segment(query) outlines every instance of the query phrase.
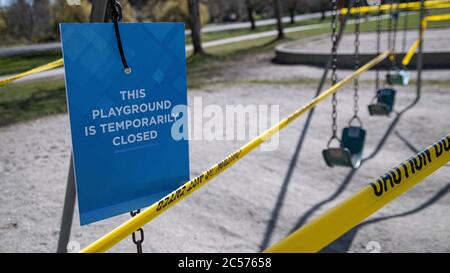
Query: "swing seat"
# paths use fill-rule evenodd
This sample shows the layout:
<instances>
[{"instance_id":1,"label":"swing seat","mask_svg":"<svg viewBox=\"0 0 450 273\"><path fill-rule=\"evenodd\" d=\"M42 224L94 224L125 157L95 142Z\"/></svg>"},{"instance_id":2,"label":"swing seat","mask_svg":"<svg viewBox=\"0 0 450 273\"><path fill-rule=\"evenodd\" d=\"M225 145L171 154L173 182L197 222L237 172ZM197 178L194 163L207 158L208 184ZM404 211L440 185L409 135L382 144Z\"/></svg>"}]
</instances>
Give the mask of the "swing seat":
<instances>
[{"instance_id":1,"label":"swing seat","mask_svg":"<svg viewBox=\"0 0 450 273\"><path fill-rule=\"evenodd\" d=\"M340 148L329 148L322 151L324 159L326 163L329 167L340 166L352 166L351 155L350 151L348 149L338 147Z\"/></svg>"},{"instance_id":2,"label":"swing seat","mask_svg":"<svg viewBox=\"0 0 450 273\"><path fill-rule=\"evenodd\" d=\"M396 90L395 90L391 88L384 88L377 91L377 102L368 106L369 114L372 116L380 115L384 115L386 116L390 114L392 112L395 99Z\"/></svg>"},{"instance_id":3,"label":"swing seat","mask_svg":"<svg viewBox=\"0 0 450 273\"><path fill-rule=\"evenodd\" d=\"M411 76L409 71L403 69L401 70L394 70L389 72L386 76L386 81L391 85L398 85L407 86L409 83Z\"/></svg>"},{"instance_id":4,"label":"swing seat","mask_svg":"<svg viewBox=\"0 0 450 273\"><path fill-rule=\"evenodd\" d=\"M329 148L322 151L326 164L330 167L339 166L350 167L354 169L358 168L360 166L362 159L362 155L365 139L366 131L361 127L351 126L343 129L341 143L341 147L337 148Z\"/></svg>"}]
</instances>

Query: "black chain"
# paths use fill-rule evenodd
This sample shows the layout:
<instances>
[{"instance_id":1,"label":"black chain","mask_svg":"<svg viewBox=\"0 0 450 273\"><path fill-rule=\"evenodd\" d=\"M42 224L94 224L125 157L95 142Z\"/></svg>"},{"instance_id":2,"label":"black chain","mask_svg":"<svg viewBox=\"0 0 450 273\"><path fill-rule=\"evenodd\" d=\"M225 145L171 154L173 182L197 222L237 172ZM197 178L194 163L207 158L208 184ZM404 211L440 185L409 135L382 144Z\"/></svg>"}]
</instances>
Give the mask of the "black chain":
<instances>
[{"instance_id":1,"label":"black chain","mask_svg":"<svg viewBox=\"0 0 450 273\"><path fill-rule=\"evenodd\" d=\"M381 51L381 15L382 17L381 2L378 7L377 20L376 33L377 37L377 41L376 45L377 55L380 55ZM376 93L379 89L380 85L380 65L378 65L376 71L375 87L375 91Z\"/></svg>"},{"instance_id":2,"label":"black chain","mask_svg":"<svg viewBox=\"0 0 450 273\"><path fill-rule=\"evenodd\" d=\"M332 20L331 24L332 32L331 36L332 46L332 61L331 65L332 71L331 77L332 85L335 85L337 82L337 39L338 13L337 0L332 0ZM331 127L332 131L332 135L330 141L330 143L332 139L338 139L337 134L337 98L336 93L333 93L332 98L332 125Z\"/></svg>"},{"instance_id":3,"label":"black chain","mask_svg":"<svg viewBox=\"0 0 450 273\"><path fill-rule=\"evenodd\" d=\"M394 55L393 61L395 65L396 62L396 47L397 33L399 17L399 6L398 8L399 3L396 2L398 1L394 1L393 5L395 5L394 16L394 27L392 43L393 57Z\"/></svg>"},{"instance_id":4,"label":"black chain","mask_svg":"<svg viewBox=\"0 0 450 273\"><path fill-rule=\"evenodd\" d=\"M390 51L392 44L392 34L393 16L393 2L392 0L389 2L391 5L389 9L389 15L388 32L388 48Z\"/></svg>"},{"instance_id":5,"label":"black chain","mask_svg":"<svg viewBox=\"0 0 450 273\"><path fill-rule=\"evenodd\" d=\"M355 35L354 46L355 50L354 54L355 58L355 64L354 69L355 71L359 69L360 63L359 55L360 39L359 40L360 34L360 12L356 12L358 13L355 13ZM360 120L358 116L359 106L359 93L358 95L359 87L359 77L357 77L354 81L354 115L350 121L351 124L352 120L356 119ZM360 6L360 0L356 0L355 4L358 9Z\"/></svg>"},{"instance_id":6,"label":"black chain","mask_svg":"<svg viewBox=\"0 0 450 273\"><path fill-rule=\"evenodd\" d=\"M394 66L395 55L394 57L394 52L392 46L393 25L394 15L394 7L393 9L394 1L393 0L389 1L390 5L391 5L389 11L389 17L390 15L388 30L388 50L392 50L390 54L389 59ZM391 82L387 81L385 81L384 85L389 84L387 85L392 86Z\"/></svg>"},{"instance_id":7,"label":"black chain","mask_svg":"<svg viewBox=\"0 0 450 273\"><path fill-rule=\"evenodd\" d=\"M144 240L144 232L142 228L139 228L139 229L132 233L132 239L137 248L137 253L142 253L142 244ZM130 215L133 217L140 213L140 212L139 208L138 210L130 212ZM137 238L136 233L139 233L139 238Z\"/></svg>"},{"instance_id":8,"label":"black chain","mask_svg":"<svg viewBox=\"0 0 450 273\"><path fill-rule=\"evenodd\" d=\"M408 17L409 17L407 12L405 12L404 17L403 28L404 26L403 33L403 39L402 52L404 52L406 53L407 34L408 26ZM406 0L406 3L409 3L409 0Z\"/></svg>"}]
</instances>

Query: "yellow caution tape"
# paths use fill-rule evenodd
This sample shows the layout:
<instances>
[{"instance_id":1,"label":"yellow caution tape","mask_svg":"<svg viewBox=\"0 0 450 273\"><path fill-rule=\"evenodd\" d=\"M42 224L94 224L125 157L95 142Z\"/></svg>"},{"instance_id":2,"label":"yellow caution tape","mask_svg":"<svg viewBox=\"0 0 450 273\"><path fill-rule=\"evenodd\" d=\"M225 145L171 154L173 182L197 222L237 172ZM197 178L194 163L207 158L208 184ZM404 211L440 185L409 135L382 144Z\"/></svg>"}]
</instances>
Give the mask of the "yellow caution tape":
<instances>
[{"instance_id":1,"label":"yellow caution tape","mask_svg":"<svg viewBox=\"0 0 450 273\"><path fill-rule=\"evenodd\" d=\"M402 65L405 66L407 66L410 62L416 51L420 44L421 39L420 38L416 40L412 45L405 56L402 61Z\"/></svg>"},{"instance_id":2,"label":"yellow caution tape","mask_svg":"<svg viewBox=\"0 0 450 273\"><path fill-rule=\"evenodd\" d=\"M441 21L450 20L450 14L440 14L438 15L433 15L425 17L425 20L429 22L430 21Z\"/></svg>"},{"instance_id":3,"label":"yellow caution tape","mask_svg":"<svg viewBox=\"0 0 450 273\"><path fill-rule=\"evenodd\" d=\"M241 159L246 155L300 116L310 110L326 98L351 82L364 72L370 69L388 57L391 51L386 51L361 67L353 73L342 80L287 117L282 120L277 124L265 131L236 151L228 156L221 162L213 166L198 176L182 185L177 189L132 218L105 235L82 250L81 253L103 252L109 249L116 244L177 203L191 194L195 191Z\"/></svg>"},{"instance_id":4,"label":"yellow caution tape","mask_svg":"<svg viewBox=\"0 0 450 273\"><path fill-rule=\"evenodd\" d=\"M63 66L63 59L59 59L55 61L41 66L40 66L19 74L10 77L2 80L0 80L0 86L1 86L14 81L20 78L33 74L41 72ZM389 4L381 5L379 10L378 6L369 6L354 8L351 9L351 13L365 12L369 12L383 10L388 10L392 8L395 9L411 9L420 7L420 2L409 2L411 3L395 4ZM432 1L425 1L425 7L428 8L438 7L443 8L450 8L450 0L436 0ZM442 15L435 15L426 17L427 20L423 22L425 26L427 21L437 21L450 20L450 14L446 14ZM348 9L345 8L340 11L344 14L348 12Z\"/></svg>"},{"instance_id":5,"label":"yellow caution tape","mask_svg":"<svg viewBox=\"0 0 450 273\"><path fill-rule=\"evenodd\" d=\"M422 21L422 27L425 31L429 22L433 22L440 21L450 20L450 14L439 14L441 15L436 15L426 16ZM402 61L402 66L407 66L410 62L421 42L420 38L413 43L405 56Z\"/></svg>"},{"instance_id":6,"label":"yellow caution tape","mask_svg":"<svg viewBox=\"0 0 450 273\"><path fill-rule=\"evenodd\" d=\"M7 79L0 80L0 86L6 85L6 84L14 81L20 78L33 74L45 71L56 68L62 66L63 66L63 59L59 59L57 60L49 63L32 69L22 73L6 78Z\"/></svg>"},{"instance_id":7,"label":"yellow caution tape","mask_svg":"<svg viewBox=\"0 0 450 273\"><path fill-rule=\"evenodd\" d=\"M359 13L363 13L383 11L398 10L415 10L420 9L421 5L420 1L415 2L405 3L397 4L399 3L393 4L387 4L370 6L356 7L350 9L350 14ZM434 1L426 1L424 4L426 9L431 9L446 8L450 6L450 0L436 0ZM342 14L346 14L348 11L347 7L339 10Z\"/></svg>"},{"instance_id":8,"label":"yellow caution tape","mask_svg":"<svg viewBox=\"0 0 450 273\"><path fill-rule=\"evenodd\" d=\"M425 178L450 161L450 133L438 142L423 150L416 155L408 159L365 187L360 191L296 231L284 239L264 251L266 252L318 252L361 222L369 216L414 186Z\"/></svg>"}]
</instances>

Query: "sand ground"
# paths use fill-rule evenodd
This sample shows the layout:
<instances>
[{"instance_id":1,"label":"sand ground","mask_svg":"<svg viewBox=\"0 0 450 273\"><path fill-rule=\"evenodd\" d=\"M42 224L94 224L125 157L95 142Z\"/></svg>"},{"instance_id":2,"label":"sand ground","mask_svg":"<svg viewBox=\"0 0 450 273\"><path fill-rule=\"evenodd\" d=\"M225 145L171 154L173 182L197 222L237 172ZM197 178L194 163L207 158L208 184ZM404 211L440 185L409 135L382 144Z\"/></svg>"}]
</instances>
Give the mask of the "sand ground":
<instances>
[{"instance_id":1,"label":"sand ground","mask_svg":"<svg viewBox=\"0 0 450 273\"><path fill-rule=\"evenodd\" d=\"M450 118L449 71L424 71L425 82L420 102L396 120L396 114L386 117L369 117L366 106L374 95L373 71L362 77L360 96L360 113L368 133L364 155L367 159L360 169L353 171L343 168L327 168L320 154L330 135L330 98L317 107L308 126L305 115L283 130L279 137L279 148L271 152L256 150L211 182L144 227L145 235L144 252L256 252L267 247L346 198L389 169L446 134L450 131ZM0 128L0 252L54 252L56 248L70 156L70 139L67 115L63 114ZM368 222L353 230L334 243L328 250L342 252L367 252L368 242L379 242L381 252L450 252L450 168L445 166L408 192L369 218ZM322 69L298 65L288 66L277 65L270 62L273 56L271 52L245 59L238 68L225 69L213 79L214 83L189 92L190 101L201 96L204 105L215 104L223 106L232 104L253 105L279 105L281 118L306 103L313 97ZM197 175L242 145L246 141L190 141L191 176ZM129 218L127 214L80 228L76 213L71 239L75 245L79 243L83 247ZM346 124L352 113L352 87L348 86L339 93L339 129ZM416 95L416 86L399 87L395 110L399 111L411 103ZM111 252L135 252L131 238L118 244ZM340 78L350 71L340 71Z\"/></svg>"}]
</instances>

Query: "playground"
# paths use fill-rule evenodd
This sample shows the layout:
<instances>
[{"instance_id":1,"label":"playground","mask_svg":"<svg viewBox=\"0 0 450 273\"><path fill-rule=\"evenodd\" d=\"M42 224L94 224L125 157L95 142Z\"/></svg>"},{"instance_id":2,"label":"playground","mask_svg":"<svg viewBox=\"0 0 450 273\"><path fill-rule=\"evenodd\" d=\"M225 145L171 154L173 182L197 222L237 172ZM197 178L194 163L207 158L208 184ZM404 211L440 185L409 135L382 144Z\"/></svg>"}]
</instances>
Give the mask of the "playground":
<instances>
[{"instance_id":1,"label":"playground","mask_svg":"<svg viewBox=\"0 0 450 273\"><path fill-rule=\"evenodd\" d=\"M421 67L420 53L449 51L450 27L442 27L425 30L423 46L414 51L413 65L407 65L410 79L407 85L385 83L385 76L393 70L377 68L381 61L391 67L389 56L396 56L388 42L394 30L363 32L355 43L354 23L349 24L336 52L338 68L334 71L333 63L320 65L283 63L276 60L276 52L280 47L318 53L330 57L331 41L328 33L286 42L242 55L238 60L228 60L226 65L208 78L189 87L188 97L189 107L196 98L201 98L204 105L217 105L224 108L228 105L279 105L280 121L317 97L324 70L328 70L321 93L326 93L332 85L333 71L337 74L334 84L352 78L344 85L340 86L334 101L338 136L356 113L366 133L364 147L356 167L333 158L333 154L328 158L335 166L330 168L325 161L323 153L332 134L332 96L323 99L287 126L279 129L279 147L269 152L257 149L232 162L228 170L216 176L214 180L173 206L168 206L161 215L142 227L146 236L142 246L142 252L262 252L359 192L363 188L395 166L448 135L450 126L449 109L450 67L431 69ZM71 135L68 113L61 113L0 127L0 252L55 252L60 239L61 215L66 196L66 183L71 157ZM349 252L450 252L450 219L447 215L450 207L450 176L447 151L446 160L442 166L417 185L338 237L319 251L336 253ZM190 178L194 178L243 147L253 139L242 140L189 140ZM67 251L78 252L131 218L128 213L81 227L76 206ZM407 30L402 50L402 30L397 31L397 67L421 34L417 28ZM369 111L369 106L380 103L378 88L395 88L395 103L390 111L377 114ZM355 44L363 55L370 52L374 58L362 59L357 69L339 67L340 54L352 54L351 64L354 60ZM114 252L136 252L135 245L129 235L109 250L100 245L99 249ZM373 59L380 59L360 74L357 87L353 83L354 72ZM247 123L245 131L256 125ZM420 10L415 10L415 16L420 16ZM381 47L376 47L378 37Z\"/></svg>"}]
</instances>

